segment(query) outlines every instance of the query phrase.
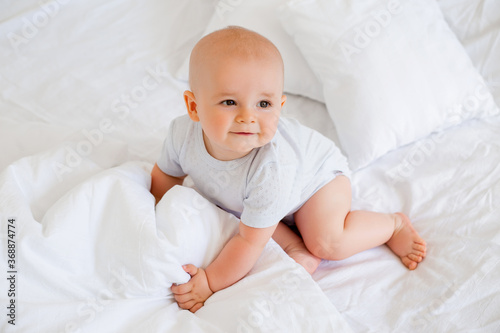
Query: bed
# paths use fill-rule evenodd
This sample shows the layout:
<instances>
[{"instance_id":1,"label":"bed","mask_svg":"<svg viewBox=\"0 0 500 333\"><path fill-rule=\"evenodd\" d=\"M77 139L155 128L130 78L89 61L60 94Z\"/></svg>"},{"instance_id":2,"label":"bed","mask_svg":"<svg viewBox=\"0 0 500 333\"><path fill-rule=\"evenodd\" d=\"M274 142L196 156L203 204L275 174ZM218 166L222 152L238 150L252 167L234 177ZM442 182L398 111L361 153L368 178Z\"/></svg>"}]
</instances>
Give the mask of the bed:
<instances>
[{"instance_id":1,"label":"bed","mask_svg":"<svg viewBox=\"0 0 500 333\"><path fill-rule=\"evenodd\" d=\"M284 0L95 1L46 0L42 1L3 1L0 5L0 226L3 277L0 281L1 332L500 332L500 110L500 2L493 0L374 0L370 1ZM182 264L208 265L236 230L237 219L208 202L186 183L169 191L155 208L149 189L151 168L158 157L170 120L185 113L182 94L187 87L187 66L190 50L201 36L228 25L241 25L267 36L281 51L285 64L285 92L288 97L282 116L295 118L335 141L347 157L352 170L353 209L406 213L428 245L427 256L415 271L408 271L385 245L340 261L323 261L311 277L271 240L253 269L238 283L213 295L196 314L178 308L169 289L172 283L185 283L190 277L181 269Z\"/></svg>"}]
</instances>

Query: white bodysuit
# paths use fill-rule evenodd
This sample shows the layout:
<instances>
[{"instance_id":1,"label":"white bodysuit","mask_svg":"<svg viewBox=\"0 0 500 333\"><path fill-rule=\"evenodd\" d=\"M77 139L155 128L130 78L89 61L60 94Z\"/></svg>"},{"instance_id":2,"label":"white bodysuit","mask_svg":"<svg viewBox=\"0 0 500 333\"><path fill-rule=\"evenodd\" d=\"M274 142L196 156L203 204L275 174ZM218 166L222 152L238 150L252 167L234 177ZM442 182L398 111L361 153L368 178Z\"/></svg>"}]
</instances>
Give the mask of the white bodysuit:
<instances>
[{"instance_id":1,"label":"white bodysuit","mask_svg":"<svg viewBox=\"0 0 500 333\"><path fill-rule=\"evenodd\" d=\"M350 175L346 159L332 141L312 129L304 126L294 119L281 117L276 134L268 144L253 150L247 155L239 159L228 161L220 161L211 156L205 148L200 122L194 122L186 115L177 118L172 121L157 164L163 172L174 177L189 175L194 183L195 188L206 198L223 209L236 215L247 226L258 228L269 227L284 219L293 222L293 214L318 190L332 180L339 174Z\"/></svg>"}]
</instances>

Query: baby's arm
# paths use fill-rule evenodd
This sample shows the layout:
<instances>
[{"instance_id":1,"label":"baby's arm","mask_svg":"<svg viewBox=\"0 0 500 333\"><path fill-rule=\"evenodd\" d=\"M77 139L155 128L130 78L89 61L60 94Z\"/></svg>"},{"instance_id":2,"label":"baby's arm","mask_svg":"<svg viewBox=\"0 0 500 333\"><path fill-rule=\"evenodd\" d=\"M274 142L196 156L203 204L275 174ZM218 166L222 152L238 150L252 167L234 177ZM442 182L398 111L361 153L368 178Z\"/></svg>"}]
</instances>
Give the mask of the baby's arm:
<instances>
[{"instance_id":1,"label":"baby's arm","mask_svg":"<svg viewBox=\"0 0 500 333\"><path fill-rule=\"evenodd\" d=\"M172 291L177 302L181 308L188 309L193 312L198 310L212 293L228 287L244 277L254 265L261 254L265 245L272 236L277 225L266 228L254 228L246 226L240 221L239 228L239 232L227 243L218 256L205 270L189 265L184 269L193 277L188 283L177 286L172 286Z\"/></svg>"},{"instance_id":2,"label":"baby's arm","mask_svg":"<svg viewBox=\"0 0 500 333\"><path fill-rule=\"evenodd\" d=\"M156 200L156 203L158 203L166 192L171 188L176 185L182 185L184 177L173 177L164 173L158 166L159 165L155 164L152 170L151 175L152 180L151 183L151 192L154 196Z\"/></svg>"},{"instance_id":3,"label":"baby's arm","mask_svg":"<svg viewBox=\"0 0 500 333\"><path fill-rule=\"evenodd\" d=\"M239 226L239 233L234 236L225 246L218 256L206 269L207 278L209 282L210 289L215 292L225 288L233 284L245 276L254 265L261 254L266 244L272 236L278 224L267 228L254 228L247 226L240 221Z\"/></svg>"}]
</instances>

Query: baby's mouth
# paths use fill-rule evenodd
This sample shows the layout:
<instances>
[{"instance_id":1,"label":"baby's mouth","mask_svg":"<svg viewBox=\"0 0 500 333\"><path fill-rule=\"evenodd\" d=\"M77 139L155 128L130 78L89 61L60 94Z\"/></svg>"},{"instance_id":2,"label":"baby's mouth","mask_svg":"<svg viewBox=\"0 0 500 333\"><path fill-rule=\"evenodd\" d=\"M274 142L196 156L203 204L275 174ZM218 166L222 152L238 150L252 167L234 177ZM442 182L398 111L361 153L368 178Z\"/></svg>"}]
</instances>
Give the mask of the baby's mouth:
<instances>
[{"instance_id":1,"label":"baby's mouth","mask_svg":"<svg viewBox=\"0 0 500 333\"><path fill-rule=\"evenodd\" d=\"M256 133L248 132L232 132L233 134L245 136L250 136L255 134Z\"/></svg>"}]
</instances>

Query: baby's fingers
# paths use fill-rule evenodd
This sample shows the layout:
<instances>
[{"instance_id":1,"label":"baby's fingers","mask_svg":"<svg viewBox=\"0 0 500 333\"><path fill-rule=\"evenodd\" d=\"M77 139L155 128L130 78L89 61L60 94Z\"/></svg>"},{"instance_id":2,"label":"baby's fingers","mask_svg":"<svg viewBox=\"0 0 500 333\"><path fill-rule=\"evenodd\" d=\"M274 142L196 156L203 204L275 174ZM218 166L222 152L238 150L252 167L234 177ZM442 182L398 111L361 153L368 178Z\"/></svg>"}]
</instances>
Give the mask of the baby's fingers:
<instances>
[{"instance_id":1,"label":"baby's fingers","mask_svg":"<svg viewBox=\"0 0 500 333\"><path fill-rule=\"evenodd\" d=\"M172 283L171 290L174 295L179 295L186 294L192 291L192 284L189 282L187 282L187 283L179 285L173 284Z\"/></svg>"},{"instance_id":2,"label":"baby's fingers","mask_svg":"<svg viewBox=\"0 0 500 333\"><path fill-rule=\"evenodd\" d=\"M178 305L181 309L190 310L197 304L197 302L193 300L189 300L189 301L181 303L179 302L177 302Z\"/></svg>"},{"instance_id":3,"label":"baby's fingers","mask_svg":"<svg viewBox=\"0 0 500 333\"><path fill-rule=\"evenodd\" d=\"M191 264L187 264L189 265L184 265L183 268L191 277L197 274L198 270L199 269L195 266Z\"/></svg>"},{"instance_id":4,"label":"baby's fingers","mask_svg":"<svg viewBox=\"0 0 500 333\"><path fill-rule=\"evenodd\" d=\"M186 293L188 294L174 294L174 298L178 304L186 303L186 302L194 300L191 293Z\"/></svg>"},{"instance_id":5,"label":"baby's fingers","mask_svg":"<svg viewBox=\"0 0 500 333\"><path fill-rule=\"evenodd\" d=\"M189 309L190 311L190 312L194 313L200 309L200 308L204 306L204 303L196 303L194 306Z\"/></svg>"}]
</instances>

